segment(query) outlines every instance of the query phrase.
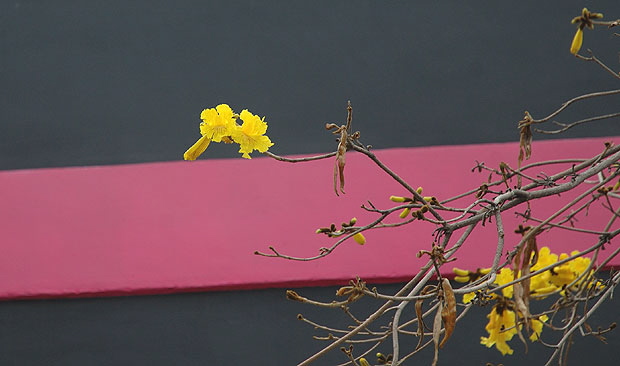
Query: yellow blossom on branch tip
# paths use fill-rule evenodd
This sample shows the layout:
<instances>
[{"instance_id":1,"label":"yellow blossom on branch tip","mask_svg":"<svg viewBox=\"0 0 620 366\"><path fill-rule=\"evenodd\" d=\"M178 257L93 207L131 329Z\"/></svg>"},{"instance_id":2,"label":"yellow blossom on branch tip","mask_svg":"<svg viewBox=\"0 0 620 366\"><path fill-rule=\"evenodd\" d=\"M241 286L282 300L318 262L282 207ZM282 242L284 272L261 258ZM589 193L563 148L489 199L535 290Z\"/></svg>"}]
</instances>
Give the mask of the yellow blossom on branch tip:
<instances>
[{"instance_id":1,"label":"yellow blossom on branch tip","mask_svg":"<svg viewBox=\"0 0 620 366\"><path fill-rule=\"evenodd\" d=\"M406 200L406 198L401 196L390 196L390 198L389 199L394 202L405 202Z\"/></svg>"},{"instance_id":2,"label":"yellow blossom on branch tip","mask_svg":"<svg viewBox=\"0 0 620 366\"><path fill-rule=\"evenodd\" d=\"M240 145L239 152L243 154L242 157L250 159L250 154L252 151L257 150L262 153L267 151L270 147L274 145L268 137L264 135L267 129L267 123L259 117L251 113L247 110L243 110L240 114L240 117L243 122L242 126L236 126L233 130L231 136L234 141Z\"/></svg>"},{"instance_id":3,"label":"yellow blossom on branch tip","mask_svg":"<svg viewBox=\"0 0 620 366\"><path fill-rule=\"evenodd\" d=\"M194 160L204 152L209 145L211 141L207 136L203 136L183 154L184 160Z\"/></svg>"},{"instance_id":4,"label":"yellow blossom on branch tip","mask_svg":"<svg viewBox=\"0 0 620 366\"><path fill-rule=\"evenodd\" d=\"M213 142L220 142L230 136L236 124L236 116L230 107L226 104L219 104L216 108L204 109L200 117L203 121L200 125L200 131L203 136L208 136Z\"/></svg>"}]
</instances>

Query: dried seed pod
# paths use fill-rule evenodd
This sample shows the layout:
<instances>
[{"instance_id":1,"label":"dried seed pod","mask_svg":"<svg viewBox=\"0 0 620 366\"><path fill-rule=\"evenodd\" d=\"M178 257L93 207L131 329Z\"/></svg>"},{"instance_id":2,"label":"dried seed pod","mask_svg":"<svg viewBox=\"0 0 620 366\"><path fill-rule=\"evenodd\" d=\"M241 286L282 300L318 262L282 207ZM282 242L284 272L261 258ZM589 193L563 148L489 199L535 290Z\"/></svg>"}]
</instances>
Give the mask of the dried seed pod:
<instances>
[{"instance_id":1,"label":"dried seed pod","mask_svg":"<svg viewBox=\"0 0 620 366\"><path fill-rule=\"evenodd\" d=\"M442 286L444 298L444 305L441 311L441 317L444 325L445 331L444 337L439 345L440 348L442 348L451 336L454 330L456 322L456 301L454 292L448 279L444 278L442 281Z\"/></svg>"}]
</instances>

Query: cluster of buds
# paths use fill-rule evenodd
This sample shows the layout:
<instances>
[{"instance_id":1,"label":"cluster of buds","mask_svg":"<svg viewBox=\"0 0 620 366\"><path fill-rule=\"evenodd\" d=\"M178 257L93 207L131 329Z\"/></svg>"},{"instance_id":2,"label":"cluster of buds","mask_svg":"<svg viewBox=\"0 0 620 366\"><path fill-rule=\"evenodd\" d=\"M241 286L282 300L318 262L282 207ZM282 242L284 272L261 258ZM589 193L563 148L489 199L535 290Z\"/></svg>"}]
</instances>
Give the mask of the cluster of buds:
<instances>
[{"instance_id":1,"label":"cluster of buds","mask_svg":"<svg viewBox=\"0 0 620 366\"><path fill-rule=\"evenodd\" d=\"M440 206L440 204L436 197L432 196L423 196L421 201L415 197L390 196L390 201L398 203L414 203L418 202L422 203L422 207L420 209L413 211L411 207L407 207L403 209L399 215L400 218L405 219L411 214L411 216L417 219L423 219L425 214L429 209L428 205ZM423 187L418 187L416 191L420 196L423 191Z\"/></svg>"},{"instance_id":2,"label":"cluster of buds","mask_svg":"<svg viewBox=\"0 0 620 366\"><path fill-rule=\"evenodd\" d=\"M387 355L387 356L381 353L376 353L377 361L378 365L386 365L391 364L393 357L391 354ZM363 357L359 359L360 366L370 366L369 362L364 358Z\"/></svg>"},{"instance_id":3,"label":"cluster of buds","mask_svg":"<svg viewBox=\"0 0 620 366\"><path fill-rule=\"evenodd\" d=\"M583 43L583 29L586 27L590 29L594 29L594 23L593 19L599 19L603 18L603 14L590 12L587 8L583 8L581 16L576 17L572 19L571 24L579 24L571 45L570 52L575 56L579 51Z\"/></svg>"},{"instance_id":4,"label":"cluster of buds","mask_svg":"<svg viewBox=\"0 0 620 366\"><path fill-rule=\"evenodd\" d=\"M455 275L454 280L457 282L464 283L473 282L477 280L490 272L491 268L478 268L474 271L465 270L457 268L452 268Z\"/></svg>"},{"instance_id":5,"label":"cluster of buds","mask_svg":"<svg viewBox=\"0 0 620 366\"><path fill-rule=\"evenodd\" d=\"M359 227L355 227L357 220L354 216L349 222L343 222L339 230L334 222L328 227L322 227L316 230L316 234L324 234L330 237L337 237L341 236L345 234L351 233L359 229ZM366 243L366 239L362 233L358 232L353 235L353 238L357 244L363 245Z\"/></svg>"}]
</instances>

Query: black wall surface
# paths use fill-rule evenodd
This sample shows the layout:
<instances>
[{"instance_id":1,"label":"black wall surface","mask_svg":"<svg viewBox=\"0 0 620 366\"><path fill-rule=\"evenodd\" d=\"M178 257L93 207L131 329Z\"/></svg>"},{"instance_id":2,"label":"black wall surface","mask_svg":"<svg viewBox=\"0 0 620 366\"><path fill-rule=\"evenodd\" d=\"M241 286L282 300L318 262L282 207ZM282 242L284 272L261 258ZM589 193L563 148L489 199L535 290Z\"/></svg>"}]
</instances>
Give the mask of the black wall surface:
<instances>
[{"instance_id":1,"label":"black wall surface","mask_svg":"<svg viewBox=\"0 0 620 366\"><path fill-rule=\"evenodd\" d=\"M274 151L282 154L333 151L335 139L323 129L324 122L343 122L347 99L354 105L354 128L362 132L363 140L377 148L510 141L517 140L516 123L527 109L537 118L547 114L569 98L588 92L617 88L617 82L598 67L575 59L568 51L575 27L569 21L585 6L614 18L620 17L618 0L599 1L439 2L392 1L107 1L103 2L61 0L55 1L0 1L0 169L13 169L176 160L197 137L200 110L227 102L236 110L246 108L267 118ZM284 300L283 290L271 290L113 298L0 302L0 365L294 365L321 346L308 338L315 332L296 320L296 313L317 314L313 308ZM454 339L447 345L440 364L533 363L549 350L533 344L528 355L509 358L479 345L486 308L458 327ZM618 334L609 334L610 346L579 338L573 349L574 364L617 365ZM599 57L618 70L618 41L608 30L586 31L584 48L592 48ZM618 99L603 99L569 108L567 118L582 118L595 112L616 112ZM612 121L573 130L562 137L617 135L617 123ZM617 299L592 320L592 326L606 326L618 317ZM235 148L212 145L206 156L238 158ZM304 294L329 299L334 289L306 289ZM322 311L319 315L330 322L341 318ZM336 364L337 355L316 364ZM429 365L430 351L421 357Z\"/></svg>"}]
</instances>

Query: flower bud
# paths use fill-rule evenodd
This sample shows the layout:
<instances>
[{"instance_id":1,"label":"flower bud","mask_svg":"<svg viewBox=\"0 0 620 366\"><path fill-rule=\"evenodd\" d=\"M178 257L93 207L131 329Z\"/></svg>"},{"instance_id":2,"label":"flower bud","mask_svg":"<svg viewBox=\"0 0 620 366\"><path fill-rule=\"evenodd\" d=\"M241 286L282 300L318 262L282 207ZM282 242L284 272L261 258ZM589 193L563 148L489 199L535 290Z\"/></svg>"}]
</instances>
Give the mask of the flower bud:
<instances>
[{"instance_id":1,"label":"flower bud","mask_svg":"<svg viewBox=\"0 0 620 366\"><path fill-rule=\"evenodd\" d=\"M462 283L466 283L470 281L470 277L468 276L455 276L454 279L457 282Z\"/></svg>"},{"instance_id":2,"label":"flower bud","mask_svg":"<svg viewBox=\"0 0 620 366\"><path fill-rule=\"evenodd\" d=\"M558 287L554 285L548 285L548 286L531 289L532 293L539 294L546 294L551 293L559 289L558 288Z\"/></svg>"},{"instance_id":3,"label":"flower bud","mask_svg":"<svg viewBox=\"0 0 620 366\"><path fill-rule=\"evenodd\" d=\"M579 51L582 45L583 41L583 28L579 27L576 32L572 42L570 50L571 54L576 55Z\"/></svg>"},{"instance_id":4,"label":"flower bud","mask_svg":"<svg viewBox=\"0 0 620 366\"><path fill-rule=\"evenodd\" d=\"M353 237L354 241L360 245L364 245L366 243L366 239L362 233L360 232L357 233L353 235Z\"/></svg>"},{"instance_id":5,"label":"flower bud","mask_svg":"<svg viewBox=\"0 0 620 366\"><path fill-rule=\"evenodd\" d=\"M203 136L183 154L184 160L194 160L204 152L210 144L211 140L206 136Z\"/></svg>"},{"instance_id":6,"label":"flower bud","mask_svg":"<svg viewBox=\"0 0 620 366\"><path fill-rule=\"evenodd\" d=\"M471 271L461 269L459 268L454 267L453 269L453 273L454 273L458 276L468 276L470 272Z\"/></svg>"},{"instance_id":7,"label":"flower bud","mask_svg":"<svg viewBox=\"0 0 620 366\"><path fill-rule=\"evenodd\" d=\"M409 207L406 207L399 215L399 217L403 219L407 217L409 214L411 210Z\"/></svg>"}]
</instances>

